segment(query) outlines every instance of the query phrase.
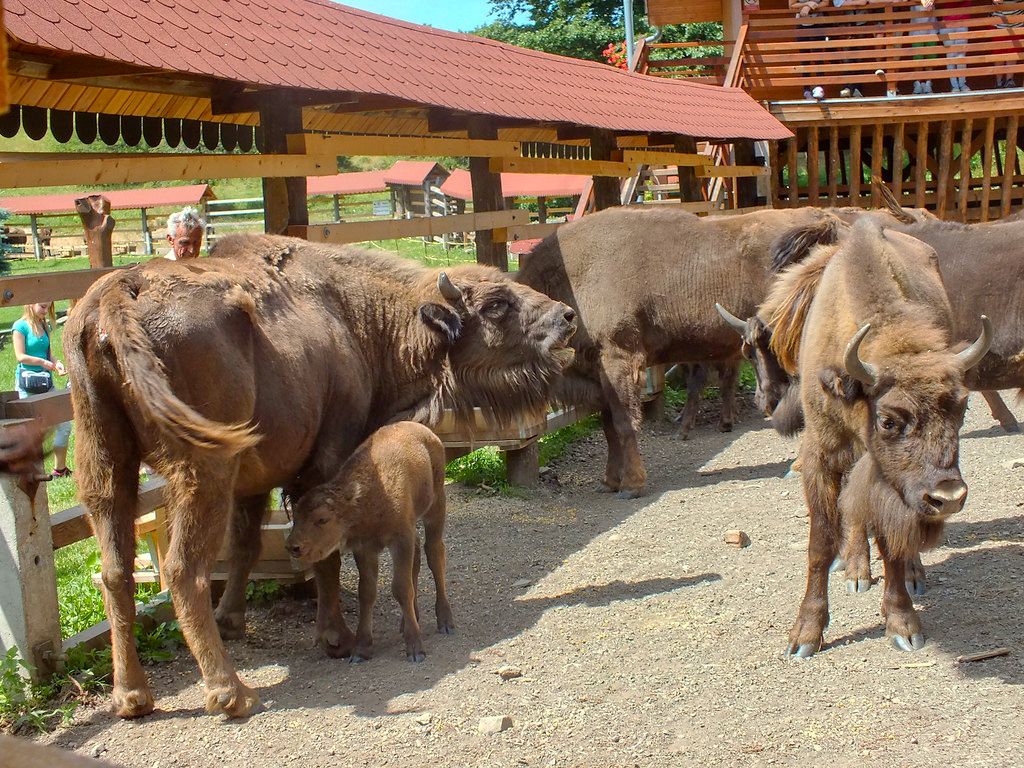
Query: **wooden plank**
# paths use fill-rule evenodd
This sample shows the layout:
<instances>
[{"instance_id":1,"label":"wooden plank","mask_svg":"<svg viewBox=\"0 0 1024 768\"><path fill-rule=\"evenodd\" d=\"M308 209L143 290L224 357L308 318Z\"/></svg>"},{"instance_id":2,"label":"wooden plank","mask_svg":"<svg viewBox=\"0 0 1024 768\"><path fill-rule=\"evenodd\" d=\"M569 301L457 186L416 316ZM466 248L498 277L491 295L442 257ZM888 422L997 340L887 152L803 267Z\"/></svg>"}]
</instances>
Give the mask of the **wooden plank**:
<instances>
[{"instance_id":1,"label":"wooden plank","mask_svg":"<svg viewBox=\"0 0 1024 768\"><path fill-rule=\"evenodd\" d=\"M607 160L567 160L552 158L491 158L489 165L491 172L496 173L508 172L550 174L572 174L596 176L627 177L633 175L637 169L636 164Z\"/></svg>"},{"instance_id":2,"label":"wooden plank","mask_svg":"<svg viewBox=\"0 0 1024 768\"><path fill-rule=\"evenodd\" d=\"M770 171L769 180L769 203L772 208L776 208L780 207L780 189L782 172L778 142L777 140L771 140L767 142L768 148L768 166Z\"/></svg>"},{"instance_id":3,"label":"wooden plank","mask_svg":"<svg viewBox=\"0 0 1024 768\"><path fill-rule=\"evenodd\" d=\"M558 223L528 224L530 225L508 227L505 231L507 241L512 242L516 241L543 238L557 231L565 222Z\"/></svg>"},{"instance_id":4,"label":"wooden plank","mask_svg":"<svg viewBox=\"0 0 1024 768\"><path fill-rule=\"evenodd\" d=\"M985 126L982 162L982 175L981 221L986 222L990 219L991 189L991 178L995 146L995 117L988 117Z\"/></svg>"},{"instance_id":5,"label":"wooden plank","mask_svg":"<svg viewBox=\"0 0 1024 768\"><path fill-rule=\"evenodd\" d=\"M808 129L807 146L808 196L808 205L815 206L819 204L819 152L818 129L816 126Z\"/></svg>"},{"instance_id":6,"label":"wooden plank","mask_svg":"<svg viewBox=\"0 0 1024 768\"><path fill-rule=\"evenodd\" d=\"M972 155L971 151L973 130L973 123L972 119L966 119L961 136L960 177L958 195L958 209L961 221L967 222L968 199L971 183L971 167L970 162Z\"/></svg>"},{"instance_id":7,"label":"wooden plank","mask_svg":"<svg viewBox=\"0 0 1024 768\"><path fill-rule=\"evenodd\" d=\"M337 243L350 243L438 235L455 232L483 231L529 224L529 212L524 209L461 214L439 217L419 217L408 219L358 222L292 227L288 230L290 235L307 239L312 242Z\"/></svg>"},{"instance_id":8,"label":"wooden plank","mask_svg":"<svg viewBox=\"0 0 1024 768\"><path fill-rule=\"evenodd\" d=\"M48 428L73 419L73 414L69 390L64 389L29 396L23 399L15 399L7 400L4 404L4 417L9 418L22 419L37 418Z\"/></svg>"},{"instance_id":9,"label":"wooden plank","mask_svg":"<svg viewBox=\"0 0 1024 768\"><path fill-rule=\"evenodd\" d=\"M892 156L892 167L890 170L892 178L891 188L896 198L902 202L903 192L903 175L904 169L903 165L905 148L904 147L904 127L903 123L897 123L894 127L894 140Z\"/></svg>"},{"instance_id":10,"label":"wooden plank","mask_svg":"<svg viewBox=\"0 0 1024 768\"><path fill-rule=\"evenodd\" d=\"M795 134L793 139L788 140L787 145L788 185L788 207L796 207L799 205L799 186L798 151L799 145L798 138Z\"/></svg>"},{"instance_id":11,"label":"wooden plank","mask_svg":"<svg viewBox=\"0 0 1024 768\"><path fill-rule=\"evenodd\" d=\"M1010 214L1011 206L1011 192L1014 182L1014 176L1017 163L1017 138L1019 126L1019 115L1012 115L1008 118L1006 132L1004 166L1000 215L1004 218Z\"/></svg>"},{"instance_id":12,"label":"wooden plank","mask_svg":"<svg viewBox=\"0 0 1024 768\"><path fill-rule=\"evenodd\" d=\"M81 154L71 159L55 159L43 153L32 159L14 159L7 155L0 155L0 188L17 188L64 185L91 187L100 184L123 184L195 178L213 179L228 178L257 178L298 177L332 175L337 173L337 162L334 156L269 155L209 155L141 153L94 158Z\"/></svg>"},{"instance_id":13,"label":"wooden plank","mask_svg":"<svg viewBox=\"0 0 1024 768\"><path fill-rule=\"evenodd\" d=\"M520 157L523 143L516 141L417 136L407 137L372 135L331 135L300 133L287 135L288 152L292 154L346 156L357 155L380 156L392 156L397 155L437 157Z\"/></svg>"},{"instance_id":14,"label":"wooden plank","mask_svg":"<svg viewBox=\"0 0 1024 768\"><path fill-rule=\"evenodd\" d=\"M840 160L838 126L837 124L833 124L829 130L829 163L826 170L828 187L828 194L829 204L832 206L837 206L839 175L840 177Z\"/></svg>"},{"instance_id":15,"label":"wooden plank","mask_svg":"<svg viewBox=\"0 0 1024 768\"><path fill-rule=\"evenodd\" d=\"M724 165L712 166L708 165L696 174L698 178L747 178L768 175L770 169L765 166L755 165Z\"/></svg>"},{"instance_id":16,"label":"wooden plank","mask_svg":"<svg viewBox=\"0 0 1024 768\"><path fill-rule=\"evenodd\" d=\"M88 512L84 506L78 505L49 516L53 549L58 549L90 537L93 533L88 517ZM167 483L163 478L155 477L140 486L136 518L141 517L164 505L164 489Z\"/></svg>"},{"instance_id":17,"label":"wooden plank","mask_svg":"<svg viewBox=\"0 0 1024 768\"><path fill-rule=\"evenodd\" d=\"M937 204L936 215L940 218L945 217L950 190L950 165L952 157L952 122L946 119L941 126L938 152L939 162L939 168L937 188Z\"/></svg>"},{"instance_id":18,"label":"wooden plank","mask_svg":"<svg viewBox=\"0 0 1024 768\"><path fill-rule=\"evenodd\" d=\"M849 139L850 149L849 174L848 172L850 204L859 208L861 204L861 184L863 176L863 167L861 157L861 151L862 129L860 125L852 125L850 129Z\"/></svg>"},{"instance_id":19,"label":"wooden plank","mask_svg":"<svg viewBox=\"0 0 1024 768\"><path fill-rule=\"evenodd\" d=\"M0 306L22 305L68 299L77 299L84 295L92 284L106 274L125 267L109 268L33 274L0 278Z\"/></svg>"},{"instance_id":20,"label":"wooden plank","mask_svg":"<svg viewBox=\"0 0 1024 768\"><path fill-rule=\"evenodd\" d=\"M874 126L872 137L871 154L871 178L881 178L882 174L882 162L884 151L884 125L880 123ZM880 206L881 202L880 192L875 184L872 184L871 199L871 207L876 208Z\"/></svg>"},{"instance_id":21,"label":"wooden plank","mask_svg":"<svg viewBox=\"0 0 1024 768\"><path fill-rule=\"evenodd\" d=\"M916 142L915 185L916 207L925 208L925 196L927 189L926 175L928 159L928 138L930 126L929 122L923 121L918 124Z\"/></svg>"},{"instance_id":22,"label":"wooden plank","mask_svg":"<svg viewBox=\"0 0 1024 768\"><path fill-rule=\"evenodd\" d=\"M708 165L710 159L708 155L689 153L665 151L653 151L633 149L625 149L623 153L623 161L629 164L655 164L697 167Z\"/></svg>"}]
</instances>

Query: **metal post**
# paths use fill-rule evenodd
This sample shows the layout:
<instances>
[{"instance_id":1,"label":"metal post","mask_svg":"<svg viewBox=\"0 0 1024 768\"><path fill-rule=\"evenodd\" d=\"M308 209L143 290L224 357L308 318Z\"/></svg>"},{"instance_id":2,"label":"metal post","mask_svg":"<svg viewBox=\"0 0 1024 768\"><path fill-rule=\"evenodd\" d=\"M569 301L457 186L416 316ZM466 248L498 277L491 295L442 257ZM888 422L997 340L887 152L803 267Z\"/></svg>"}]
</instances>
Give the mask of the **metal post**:
<instances>
[{"instance_id":1,"label":"metal post","mask_svg":"<svg viewBox=\"0 0 1024 768\"><path fill-rule=\"evenodd\" d=\"M147 213L147 208L141 208L141 225L144 244L144 254L147 256L152 256L154 252L153 245L152 234L148 228Z\"/></svg>"},{"instance_id":2,"label":"metal post","mask_svg":"<svg viewBox=\"0 0 1024 768\"><path fill-rule=\"evenodd\" d=\"M31 215L30 217L31 231L33 242L34 253L36 260L42 260L42 249L38 234L38 224L36 215Z\"/></svg>"},{"instance_id":3,"label":"metal post","mask_svg":"<svg viewBox=\"0 0 1024 768\"><path fill-rule=\"evenodd\" d=\"M3 474L0 478L0 654L17 647L19 655L32 666L32 677L38 681L46 680L60 668L62 647L52 540L45 484L36 484L34 501L20 488L18 478ZM19 421L0 421L0 431Z\"/></svg>"},{"instance_id":4,"label":"metal post","mask_svg":"<svg viewBox=\"0 0 1024 768\"><path fill-rule=\"evenodd\" d=\"M633 11L633 5L632 0L623 0L623 5L625 25L625 38L627 62L632 66L635 45L634 36L635 38Z\"/></svg>"}]
</instances>

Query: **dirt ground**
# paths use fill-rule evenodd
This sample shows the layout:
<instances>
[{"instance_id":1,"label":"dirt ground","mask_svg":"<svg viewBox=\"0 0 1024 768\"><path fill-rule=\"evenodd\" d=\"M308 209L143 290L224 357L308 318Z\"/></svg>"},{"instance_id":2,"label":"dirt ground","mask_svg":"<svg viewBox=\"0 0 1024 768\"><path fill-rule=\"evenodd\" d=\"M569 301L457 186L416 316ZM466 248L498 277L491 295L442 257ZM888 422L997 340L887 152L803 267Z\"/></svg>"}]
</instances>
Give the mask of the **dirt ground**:
<instances>
[{"instance_id":1,"label":"dirt ground","mask_svg":"<svg viewBox=\"0 0 1024 768\"><path fill-rule=\"evenodd\" d=\"M230 652L248 682L258 687L267 709L241 723L204 715L196 665L186 652L176 662L151 667L159 712L138 722L119 722L101 706L80 711L76 723L46 741L133 768L229 766L757 766L761 765L1010 766L1022 763L1024 655L1021 582L1024 577L1024 468L1007 469L1009 460L1024 457L1024 437L1006 435L991 421L981 398L973 396L960 452L970 494L966 510L949 524L946 545L925 555L930 590L918 602L929 643L912 655L889 646L878 612L880 589L848 596L841 573L832 577L832 616L824 650L810 661L787 661L780 656L804 585L807 522L799 480L782 479L796 445L776 435L748 407L734 434L714 432L711 406L688 443L646 431L642 445L652 483L645 499L622 501L591 490L605 458L600 434L572 448L543 489L524 498L490 497L462 487L450 490L449 578L457 635L426 635L427 661L417 665L406 662L397 630L398 612L384 578L377 606L376 658L362 666L325 658L311 646L314 602L290 598L251 613L248 640L231 643ZM425 629L433 626L433 586L425 567L420 582ZM958 665L957 656L1000 646L1010 647L1010 656ZM480 718L508 715L513 725L499 734L479 733ZM347 618L353 626L355 569L348 560L344 577ZM753 545L735 550L721 541L726 529L747 531ZM506 665L523 674L505 682L497 671Z\"/></svg>"}]
</instances>

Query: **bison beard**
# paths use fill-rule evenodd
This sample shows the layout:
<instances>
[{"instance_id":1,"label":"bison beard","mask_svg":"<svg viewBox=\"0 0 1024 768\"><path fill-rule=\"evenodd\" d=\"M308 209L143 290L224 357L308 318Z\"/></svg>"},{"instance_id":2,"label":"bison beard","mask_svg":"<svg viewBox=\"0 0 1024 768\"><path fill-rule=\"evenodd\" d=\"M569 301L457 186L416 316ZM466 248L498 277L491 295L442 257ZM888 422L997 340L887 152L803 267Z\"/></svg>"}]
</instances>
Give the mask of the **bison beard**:
<instances>
[{"instance_id":1,"label":"bison beard","mask_svg":"<svg viewBox=\"0 0 1024 768\"><path fill-rule=\"evenodd\" d=\"M245 585L260 548L260 526L273 487L288 486L298 493L327 479L364 438L389 421L439 419L446 397L464 413L473 405L489 406L507 418L520 406L535 410L544 399L546 386L568 361L567 345L575 329L572 310L490 268L466 264L443 274L382 254L349 247L322 246L290 238L239 235L221 239L211 258L190 262L156 260L98 280L70 315L65 336L76 422L76 478L100 545L106 609L111 625L114 676L113 705L119 716L136 717L152 711L154 702L134 644L133 534L140 460L145 460L167 480L166 497L174 523L164 568L184 635L199 664L209 711L244 717L259 702L256 693L240 681L217 632L236 637L244 632ZM338 557L334 555L318 565L318 638L330 655L346 655L353 643L339 605ZM211 606L209 573L227 529L231 565L215 621Z\"/></svg>"}]
</instances>

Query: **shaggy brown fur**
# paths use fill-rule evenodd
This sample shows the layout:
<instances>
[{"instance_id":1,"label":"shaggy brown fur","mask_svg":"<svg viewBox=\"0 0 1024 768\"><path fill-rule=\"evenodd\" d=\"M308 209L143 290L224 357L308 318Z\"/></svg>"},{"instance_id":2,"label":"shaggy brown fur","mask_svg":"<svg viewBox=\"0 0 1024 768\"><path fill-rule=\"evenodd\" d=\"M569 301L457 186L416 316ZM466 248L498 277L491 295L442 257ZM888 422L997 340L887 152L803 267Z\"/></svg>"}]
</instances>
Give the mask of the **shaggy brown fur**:
<instances>
[{"instance_id":1,"label":"shaggy brown fur","mask_svg":"<svg viewBox=\"0 0 1024 768\"><path fill-rule=\"evenodd\" d=\"M944 518L961 507L967 494L958 467L958 433L966 406L963 361L951 351L952 312L930 247L904 234L881 231L873 221L864 217L835 246L824 248L779 278L787 287L771 295L776 302L772 315L807 318L801 327L787 327L784 334L802 333L797 363L806 428L800 452L805 493L811 517L807 590L790 637L789 652L804 657L819 650L828 616L827 578L841 538L840 488L847 487L843 498L851 518L867 519L875 529L886 567L886 588L882 609L887 618L887 632L901 648L918 648L925 640L904 583L906 559L938 538ZM874 367L873 383L864 383L844 362L846 345L865 322L871 326L858 355ZM784 350L792 346L785 338L779 342ZM795 305L782 307L785 297Z\"/></svg>"},{"instance_id":2,"label":"shaggy brown fur","mask_svg":"<svg viewBox=\"0 0 1024 768\"><path fill-rule=\"evenodd\" d=\"M134 645L134 525L140 460L144 460L166 479L172 532L165 567L180 624L206 681L208 710L245 716L258 699L238 678L217 632L236 637L244 631L244 594L248 573L259 554L260 526L272 488L287 485L299 492L328 478L362 440L385 423L409 419L428 422L438 419L447 400L463 411L477 404L492 404L502 413L544 407L550 385L572 356L567 344L574 330L572 310L488 268L469 266L450 269L451 288L434 271L379 253L270 236L234 236L218 242L212 258L177 262L157 259L98 280L71 314L64 334L76 421L76 478L100 545L107 612L112 628L115 712L128 718L148 713L155 705ZM318 638L330 655L347 655L355 641L340 612L337 554L318 565ZM233 562L215 620L210 600L209 570L228 528Z\"/></svg>"},{"instance_id":3,"label":"shaggy brown fur","mask_svg":"<svg viewBox=\"0 0 1024 768\"><path fill-rule=\"evenodd\" d=\"M394 571L392 591L403 613L402 628L408 660L419 662L425 658L419 625L416 598L420 559L417 520L423 520L425 533L424 549L436 586L435 611L439 633L450 634L454 625L445 585L445 550L443 539L446 512L445 497L445 447L429 428L413 422L401 422L381 428L358 447L333 478L302 495L294 506L293 527L286 544L294 557L316 562L335 549L352 550L359 572L359 622L351 660L356 663L373 657L372 618L377 589L379 551L390 548Z\"/></svg>"},{"instance_id":4,"label":"shaggy brown fur","mask_svg":"<svg viewBox=\"0 0 1024 768\"><path fill-rule=\"evenodd\" d=\"M750 317L768 289L769 246L782 231L817 221L825 214L811 209L767 210L737 216L698 218L692 214L663 207L612 208L568 224L535 248L519 275L519 281L577 309L581 330L572 341L578 356L555 393L560 400L601 408L609 454L601 488L628 497L641 495L647 478L637 443L644 366L663 363L737 361L741 351L741 339L714 311L716 301L741 317Z\"/></svg>"}]
</instances>

